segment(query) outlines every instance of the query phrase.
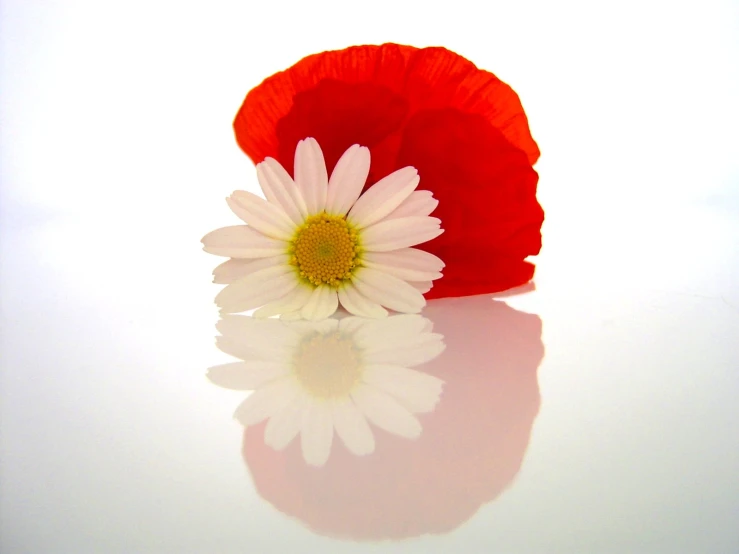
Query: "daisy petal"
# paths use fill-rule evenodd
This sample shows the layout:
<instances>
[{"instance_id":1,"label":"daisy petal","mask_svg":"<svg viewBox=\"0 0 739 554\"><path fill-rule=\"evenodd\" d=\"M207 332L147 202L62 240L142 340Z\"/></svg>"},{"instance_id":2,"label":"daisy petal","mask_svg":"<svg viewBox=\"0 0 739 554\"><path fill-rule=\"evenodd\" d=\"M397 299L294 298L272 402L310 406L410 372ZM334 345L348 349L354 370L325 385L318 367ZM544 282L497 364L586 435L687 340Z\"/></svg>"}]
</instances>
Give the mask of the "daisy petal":
<instances>
[{"instance_id":1,"label":"daisy petal","mask_svg":"<svg viewBox=\"0 0 739 554\"><path fill-rule=\"evenodd\" d=\"M336 433L344 443L349 451L358 456L369 454L374 452L375 446L374 436L366 419L353 402L347 399L333 404L332 409L332 415L333 423Z\"/></svg>"},{"instance_id":2,"label":"daisy petal","mask_svg":"<svg viewBox=\"0 0 739 554\"><path fill-rule=\"evenodd\" d=\"M409 281L407 282L422 294L429 292L433 287L433 281Z\"/></svg>"},{"instance_id":3,"label":"daisy petal","mask_svg":"<svg viewBox=\"0 0 739 554\"><path fill-rule=\"evenodd\" d=\"M377 350L394 349L400 348L417 340L420 335L428 331L429 320L417 314L398 314L381 321L369 321L365 319L352 318L362 323L353 330L353 342L367 353L371 353Z\"/></svg>"},{"instance_id":4,"label":"daisy petal","mask_svg":"<svg viewBox=\"0 0 739 554\"><path fill-rule=\"evenodd\" d=\"M216 255L234 258L256 258L269 257L284 254L287 249L287 243L281 240L277 240L266 236L255 229L246 225L238 225L221 228L213 231L204 236L201 240L204 246L203 251Z\"/></svg>"},{"instance_id":5,"label":"daisy petal","mask_svg":"<svg viewBox=\"0 0 739 554\"><path fill-rule=\"evenodd\" d=\"M235 313L258 308L287 294L297 287L299 282L290 267L276 266L261 270L249 275L242 279L226 286L216 297L216 303L223 313Z\"/></svg>"},{"instance_id":6,"label":"daisy petal","mask_svg":"<svg viewBox=\"0 0 739 554\"><path fill-rule=\"evenodd\" d=\"M247 362L236 362L215 366L208 369L207 378L215 384L221 387L234 390L252 390L257 389L265 384L285 375L288 371L285 365L277 362L267 361L251 361Z\"/></svg>"},{"instance_id":7,"label":"daisy petal","mask_svg":"<svg viewBox=\"0 0 739 554\"><path fill-rule=\"evenodd\" d=\"M431 191L423 190L416 190L407 198L392 212L384 219L412 216L427 216L433 212L438 205L439 201L434 198Z\"/></svg>"},{"instance_id":8,"label":"daisy petal","mask_svg":"<svg viewBox=\"0 0 739 554\"><path fill-rule=\"evenodd\" d=\"M235 411L234 416L243 426L253 425L278 413L291 404L299 392L298 387L291 378L283 378L268 384L252 393Z\"/></svg>"},{"instance_id":9,"label":"daisy petal","mask_svg":"<svg viewBox=\"0 0 739 554\"><path fill-rule=\"evenodd\" d=\"M283 209L248 191L235 191L226 201L233 212L246 223L263 234L276 239L288 240L294 235L295 225L288 216Z\"/></svg>"},{"instance_id":10,"label":"daisy petal","mask_svg":"<svg viewBox=\"0 0 739 554\"><path fill-rule=\"evenodd\" d=\"M304 199L310 215L318 214L326 208L326 202L328 182L327 172L322 151L316 140L312 138L307 138L298 142L295 154L294 168L295 174L295 182Z\"/></svg>"},{"instance_id":11,"label":"daisy petal","mask_svg":"<svg viewBox=\"0 0 739 554\"><path fill-rule=\"evenodd\" d=\"M258 181L267 200L273 204L279 205L296 225L300 225L309 214L303 198L293 180L284 168L274 159L269 157L256 166Z\"/></svg>"},{"instance_id":12,"label":"daisy petal","mask_svg":"<svg viewBox=\"0 0 739 554\"><path fill-rule=\"evenodd\" d=\"M355 144L344 153L337 163L331 175L328 186L326 210L329 214L342 215L346 214L359 197L366 182L370 167L370 149Z\"/></svg>"},{"instance_id":13,"label":"daisy petal","mask_svg":"<svg viewBox=\"0 0 739 554\"><path fill-rule=\"evenodd\" d=\"M440 227L440 220L436 218L411 216L381 221L363 230L362 235L363 245L367 251L389 251L412 246L429 241L443 233Z\"/></svg>"},{"instance_id":14,"label":"daisy petal","mask_svg":"<svg viewBox=\"0 0 739 554\"><path fill-rule=\"evenodd\" d=\"M437 279L441 277L440 269L444 267L443 262L436 256L414 248L402 249L384 252L366 252L363 256L363 265L380 270L399 278L409 281L424 281Z\"/></svg>"},{"instance_id":15,"label":"daisy petal","mask_svg":"<svg viewBox=\"0 0 739 554\"><path fill-rule=\"evenodd\" d=\"M412 167L404 167L387 176L376 183L365 192L356 202L348 214L348 220L361 229L379 221L396 209L413 191L418 185L420 180L417 170Z\"/></svg>"},{"instance_id":16,"label":"daisy petal","mask_svg":"<svg viewBox=\"0 0 739 554\"><path fill-rule=\"evenodd\" d=\"M362 268L355 272L353 283L359 292L370 300L395 311L407 313L418 313L425 304L425 300L421 293L403 280L372 268Z\"/></svg>"},{"instance_id":17,"label":"daisy petal","mask_svg":"<svg viewBox=\"0 0 739 554\"><path fill-rule=\"evenodd\" d=\"M284 313L280 314L280 320L287 321L298 321L302 319L302 316L300 311L293 311L295 312Z\"/></svg>"},{"instance_id":18,"label":"daisy petal","mask_svg":"<svg viewBox=\"0 0 739 554\"><path fill-rule=\"evenodd\" d=\"M399 403L389 395L365 384L360 384L352 391L351 396L360 411L376 426L390 433L409 439L414 439L420 436L422 428L418 419Z\"/></svg>"},{"instance_id":19,"label":"daisy petal","mask_svg":"<svg viewBox=\"0 0 739 554\"><path fill-rule=\"evenodd\" d=\"M302 319L290 324L290 327L295 330L300 334L301 338L305 338L306 335L311 335L318 334L325 335L335 332L338 328L339 320L337 319L330 318L319 321L309 321Z\"/></svg>"},{"instance_id":20,"label":"daisy petal","mask_svg":"<svg viewBox=\"0 0 739 554\"><path fill-rule=\"evenodd\" d=\"M333 423L331 411L328 405L323 403L313 403L304 414L301 432L301 444L304 460L310 465L322 467L328 459L330 453L333 437Z\"/></svg>"},{"instance_id":21,"label":"daisy petal","mask_svg":"<svg viewBox=\"0 0 739 554\"><path fill-rule=\"evenodd\" d=\"M315 288L307 302L302 308L300 312L304 319L313 320L320 320L328 317L335 313L338 307L338 299L336 289L326 285L322 285Z\"/></svg>"},{"instance_id":22,"label":"daisy petal","mask_svg":"<svg viewBox=\"0 0 739 554\"><path fill-rule=\"evenodd\" d=\"M284 358L284 353L295 347L301 339L300 335L290 326L275 320L258 320L252 317L236 315L223 315L216 325L216 329L222 334L221 339L229 344L229 349L222 349L226 353L245 360L259 359L270 360L280 360ZM244 337L248 337L249 341L245 341ZM220 349L222 344L216 343Z\"/></svg>"},{"instance_id":23,"label":"daisy petal","mask_svg":"<svg viewBox=\"0 0 739 554\"><path fill-rule=\"evenodd\" d=\"M274 345L269 344L267 348L259 348L263 345L250 341L247 342L232 336L216 336L216 347L226 354L240 359L246 361L268 361L275 358L275 354L281 353L275 351ZM227 317L231 314L224 316Z\"/></svg>"},{"instance_id":24,"label":"daisy petal","mask_svg":"<svg viewBox=\"0 0 739 554\"><path fill-rule=\"evenodd\" d=\"M379 304L371 301L360 293L352 283L344 283L338 290L338 298L342 306L351 314L364 317L375 318L382 318L387 316L388 312Z\"/></svg>"},{"instance_id":25,"label":"daisy petal","mask_svg":"<svg viewBox=\"0 0 739 554\"><path fill-rule=\"evenodd\" d=\"M245 277L260 270L279 265L287 265L289 258L288 254L283 255L250 260L244 259L231 259L217 266L213 272L215 284L229 284Z\"/></svg>"},{"instance_id":26,"label":"daisy petal","mask_svg":"<svg viewBox=\"0 0 739 554\"><path fill-rule=\"evenodd\" d=\"M445 347L442 335L434 333L424 333L407 344L393 348L381 349L377 349L370 352L365 352L364 360L366 364L385 364L396 365L404 367L411 367L423 364L434 359L444 351Z\"/></svg>"},{"instance_id":27,"label":"daisy petal","mask_svg":"<svg viewBox=\"0 0 739 554\"><path fill-rule=\"evenodd\" d=\"M379 321L376 319L368 319L364 317L357 317L349 315L350 316L343 318L339 321L338 329L343 333L348 335L352 335L354 344L358 344L354 339L356 333L367 325ZM392 318L387 318L382 320L382 324L393 319Z\"/></svg>"},{"instance_id":28,"label":"daisy petal","mask_svg":"<svg viewBox=\"0 0 739 554\"><path fill-rule=\"evenodd\" d=\"M264 440L267 445L278 451L284 449L298 434L302 426L304 415L308 407L304 394L298 394L291 404L290 404L270 418L265 428Z\"/></svg>"},{"instance_id":29,"label":"daisy petal","mask_svg":"<svg viewBox=\"0 0 739 554\"><path fill-rule=\"evenodd\" d=\"M253 316L257 318L265 318L286 313L294 312L301 309L307 302L310 298L313 291L312 287L307 286L300 282L292 291L283 297L266 304L254 312Z\"/></svg>"},{"instance_id":30,"label":"daisy petal","mask_svg":"<svg viewBox=\"0 0 739 554\"><path fill-rule=\"evenodd\" d=\"M364 382L388 393L401 403L404 407L412 413L424 413L431 412L437 404L442 391L444 381L434 376L418 371L399 366L385 365L373 365L366 367L362 377Z\"/></svg>"}]
</instances>

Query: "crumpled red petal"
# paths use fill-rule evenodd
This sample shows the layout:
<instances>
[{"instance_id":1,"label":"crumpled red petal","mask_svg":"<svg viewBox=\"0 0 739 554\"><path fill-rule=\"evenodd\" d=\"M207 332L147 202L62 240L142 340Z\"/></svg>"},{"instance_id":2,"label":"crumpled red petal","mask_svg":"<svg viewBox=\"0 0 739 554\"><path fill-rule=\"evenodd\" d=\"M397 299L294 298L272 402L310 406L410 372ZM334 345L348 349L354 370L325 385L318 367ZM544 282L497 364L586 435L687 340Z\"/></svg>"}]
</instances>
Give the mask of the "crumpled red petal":
<instances>
[{"instance_id":1,"label":"crumpled red petal","mask_svg":"<svg viewBox=\"0 0 739 554\"><path fill-rule=\"evenodd\" d=\"M445 234L421 247L440 256L446 264L444 275L425 297L432 298L496 292L524 284L532 278L535 267L524 259L540 252L543 212L536 199L537 174L532 167L540 153L530 133L527 119L516 93L491 73L476 68L470 61L444 48L418 48L393 44L361 46L309 56L283 72L277 73L249 92L234 121L237 142L256 164L268 156L275 158L292 174L294 151L298 141L311 135L321 144L329 172L347 148L356 143L369 146L373 160L367 186L406 164L417 167L421 176L420 189L431 190L441 203L433 215L441 218Z\"/></svg>"},{"instance_id":2,"label":"crumpled red petal","mask_svg":"<svg viewBox=\"0 0 739 554\"><path fill-rule=\"evenodd\" d=\"M445 260L444 275L425 296L431 298L487 293L505 290L528 282L533 276L535 266L523 260L529 255L537 254L541 247L541 226L545 215L536 200L537 174L529 164L524 153L510 144L501 133L477 115L446 109L420 112L408 122L398 157L399 165L414 165L422 176L420 188L431 190L440 202L433 215L441 219L445 233L421 247Z\"/></svg>"}]
</instances>

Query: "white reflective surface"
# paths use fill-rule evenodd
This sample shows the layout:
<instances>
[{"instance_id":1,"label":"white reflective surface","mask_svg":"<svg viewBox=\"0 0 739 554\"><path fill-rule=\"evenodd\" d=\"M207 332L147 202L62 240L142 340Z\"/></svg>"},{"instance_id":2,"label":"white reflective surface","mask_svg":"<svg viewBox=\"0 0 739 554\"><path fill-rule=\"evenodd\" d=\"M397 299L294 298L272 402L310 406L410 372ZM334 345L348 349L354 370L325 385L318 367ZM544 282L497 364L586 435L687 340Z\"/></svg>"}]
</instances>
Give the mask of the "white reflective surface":
<instances>
[{"instance_id":1,"label":"white reflective surface","mask_svg":"<svg viewBox=\"0 0 739 554\"><path fill-rule=\"evenodd\" d=\"M4 553L227 552L642 552L729 553L739 551L739 346L739 227L736 8L732 3L710 2L698 11L654 2L601 11L592 4L522 4L518 9L492 7L488 18L432 6L426 11L397 7L390 21L380 4L365 14L367 24L339 23L338 5L288 7L220 3L211 10L172 3L2 2L2 162L0 232L0 551ZM202 234L231 221L223 199L233 188L257 189L252 166L235 146L229 124L245 92L264 77L315 50L383 40L449 46L510 82L520 93L542 151L540 197L547 213L535 291L494 299L482 297L433 301L423 313L446 346L442 353L411 368L445 381L440 397L415 414L421 430L419 438L399 437L372 424L374 452L357 457L334 435L328 460L319 468L306 465L298 436L281 453L264 444L264 422L244 428L232 415L248 393L216 386L205 376L208 368L237 361L214 346L218 317L209 273L219 260L199 251Z\"/></svg>"}]
</instances>

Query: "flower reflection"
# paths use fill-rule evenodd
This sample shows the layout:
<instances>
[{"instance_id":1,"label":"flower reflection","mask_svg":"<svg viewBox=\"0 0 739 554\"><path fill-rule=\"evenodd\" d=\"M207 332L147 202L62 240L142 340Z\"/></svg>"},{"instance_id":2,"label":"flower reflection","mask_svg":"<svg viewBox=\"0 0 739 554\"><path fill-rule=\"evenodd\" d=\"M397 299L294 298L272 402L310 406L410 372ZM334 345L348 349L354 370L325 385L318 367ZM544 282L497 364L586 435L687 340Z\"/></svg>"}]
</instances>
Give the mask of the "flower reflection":
<instances>
[{"instance_id":1,"label":"flower reflection","mask_svg":"<svg viewBox=\"0 0 739 554\"><path fill-rule=\"evenodd\" d=\"M443 379L409 368L428 362L439 355L445 347L440 335L431 332L432 322L418 315L399 315L376 321L352 317L314 322L289 322L230 315L222 318L218 325L220 350L244 360L211 368L207 376L216 384L233 389L256 390L236 410L235 417L247 427L267 420L263 433L263 442L276 451L284 450L299 433L302 457L310 465L323 466L330 457L334 432L350 453L359 456L374 452L376 444L369 422L390 434L407 439L417 439L421 434L422 426L415 414L431 412L439 401Z\"/></svg>"},{"instance_id":2,"label":"flower reflection","mask_svg":"<svg viewBox=\"0 0 739 554\"><path fill-rule=\"evenodd\" d=\"M378 430L375 434L375 453L359 458L343 448L336 448L322 468L308 467L298 445L294 443L279 452L264 444L265 424L246 427L243 439L243 455L259 494L282 512L301 521L317 533L360 540L396 539L451 531L470 518L483 505L500 496L519 472L540 402L536 371L544 355L539 317L516 311L502 302L481 296L438 300L429 304L424 312L444 338L447 348L441 355L414 367L445 382L442 397L435 410L423 416L423 434L414 441ZM284 357L287 349L264 333L251 339L248 349L262 347ZM396 332L407 332L401 324L383 331L384 340L394 341ZM388 414L388 430L394 429Z\"/></svg>"}]
</instances>

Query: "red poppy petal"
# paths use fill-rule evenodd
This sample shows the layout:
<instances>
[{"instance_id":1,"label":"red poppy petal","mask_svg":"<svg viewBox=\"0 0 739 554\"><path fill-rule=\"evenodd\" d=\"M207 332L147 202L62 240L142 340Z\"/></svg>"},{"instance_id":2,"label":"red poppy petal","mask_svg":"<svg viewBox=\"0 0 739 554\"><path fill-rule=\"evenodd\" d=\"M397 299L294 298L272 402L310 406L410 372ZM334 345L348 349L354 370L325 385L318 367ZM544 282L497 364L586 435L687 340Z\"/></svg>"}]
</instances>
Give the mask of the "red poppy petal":
<instances>
[{"instance_id":1,"label":"red poppy petal","mask_svg":"<svg viewBox=\"0 0 739 554\"><path fill-rule=\"evenodd\" d=\"M356 143L370 147L372 161L367 187L405 164L416 166L421 176L421 187L432 191L441 203L435 214L441 218L445 233L426 246L446 262L445 275L428 294L427 298L501 291L525 283L533 275L533 266L523 259L540 251L543 213L535 197L538 177L532 166L540 152L529 131L527 120L516 93L491 73L477 69L470 61L443 48L417 48L386 43L380 46L361 46L309 56L292 67L269 78L248 94L233 123L238 143L256 164L271 155L291 172L296 142L310 135L320 142L330 172L345 149Z\"/></svg>"},{"instance_id":2,"label":"red poppy petal","mask_svg":"<svg viewBox=\"0 0 739 554\"><path fill-rule=\"evenodd\" d=\"M284 165L291 165L291 156L280 156L281 149L288 152L293 145L283 145L277 131L278 123L289 114L295 105L296 95L315 89L321 82L327 79L349 84L370 83L385 90L385 94L397 94L408 101L410 115L421 109L445 107L454 107L469 113L477 113L501 131L512 144L525 152L531 165L538 159L539 149L530 134L526 117L516 93L491 73L477 68L469 61L455 53L440 47L420 49L405 45L383 44L350 47L344 50L324 52L306 57L287 70L277 73L249 92L234 121L234 126L237 142L256 164L268 156L274 157ZM335 121L339 119L348 99L343 96L344 90L329 89L322 92L323 99L309 103L304 100L300 111L312 104L321 110L310 117L313 122L328 114L325 108L334 112L328 117ZM356 134L345 147L359 142L364 134L362 125L371 119L367 117L357 120L347 117L343 122L342 134ZM286 133L286 137L301 133L300 139L313 135L323 145L313 129L302 127L305 118L294 116L290 119L297 127ZM373 110L373 95L365 95L364 109ZM391 119L398 114L392 112L386 115Z\"/></svg>"},{"instance_id":3,"label":"red poppy petal","mask_svg":"<svg viewBox=\"0 0 739 554\"><path fill-rule=\"evenodd\" d=\"M446 263L443 277L425 297L430 298L496 292L523 284L533 277L533 265L524 261L527 256L537 254L541 246L541 227L544 215L536 199L537 174L528 163L526 155L511 145L501 133L480 116L467 114L451 109L420 112L406 125L398 161L400 165L414 165L422 176L419 189L431 190L440 203L432 215L440 218L447 232L420 247L438 256Z\"/></svg>"},{"instance_id":4,"label":"red poppy petal","mask_svg":"<svg viewBox=\"0 0 739 554\"><path fill-rule=\"evenodd\" d=\"M326 78L314 88L296 94L292 108L288 114L277 122L276 133L279 145L277 157L288 172L293 173L293 157L298 141L308 136L314 137L321 146L328 170L332 171L340 156L354 143L370 148L372 160L368 182L374 183L394 170L394 157L378 155L377 147L392 134L398 132L408 113L408 101L386 88L372 83L350 83ZM382 165L383 159L393 163Z\"/></svg>"},{"instance_id":5,"label":"red poppy petal","mask_svg":"<svg viewBox=\"0 0 739 554\"><path fill-rule=\"evenodd\" d=\"M499 130L508 142L525 153L531 166L538 160L540 152L530 133L527 119L520 101L513 89L490 72L478 69L473 63L459 55L444 48L435 47L417 50L411 57L407 68L405 90L411 101L413 111L424 109L455 108L466 113L481 115L493 127Z\"/></svg>"},{"instance_id":6,"label":"red poppy petal","mask_svg":"<svg viewBox=\"0 0 739 554\"><path fill-rule=\"evenodd\" d=\"M294 105L296 95L313 89L326 78L350 84L369 83L386 88L389 93L397 89L397 83L401 82L409 54L417 48L392 44L385 44L381 46L372 45L351 47L344 50L324 52L306 57L291 67L268 78L248 93L234 121L234 130L238 144L256 165L268 156L274 157L284 165L291 165L292 154L286 158L279 157L280 144L277 132L278 122L289 114ZM330 107L332 102L344 100L331 93L325 100L317 103ZM312 131L300 137L315 136ZM351 127L351 119L345 122ZM346 146L359 142L355 140ZM294 118L299 123L301 118Z\"/></svg>"}]
</instances>

